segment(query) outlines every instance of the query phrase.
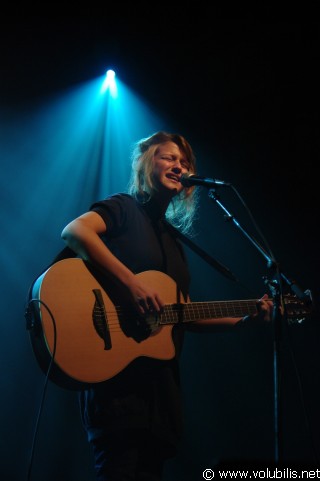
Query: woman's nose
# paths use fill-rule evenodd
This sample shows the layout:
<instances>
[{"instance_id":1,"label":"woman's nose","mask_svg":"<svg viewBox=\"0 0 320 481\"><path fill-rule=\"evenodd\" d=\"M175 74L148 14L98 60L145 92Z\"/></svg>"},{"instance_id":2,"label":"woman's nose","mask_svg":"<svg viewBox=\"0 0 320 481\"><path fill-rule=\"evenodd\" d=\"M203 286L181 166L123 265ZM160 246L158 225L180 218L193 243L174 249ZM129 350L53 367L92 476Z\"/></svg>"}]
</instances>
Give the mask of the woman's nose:
<instances>
[{"instance_id":1,"label":"woman's nose","mask_svg":"<svg viewBox=\"0 0 320 481\"><path fill-rule=\"evenodd\" d=\"M182 166L179 160L176 160L174 165L173 167L173 171L176 172L181 172L182 168Z\"/></svg>"}]
</instances>

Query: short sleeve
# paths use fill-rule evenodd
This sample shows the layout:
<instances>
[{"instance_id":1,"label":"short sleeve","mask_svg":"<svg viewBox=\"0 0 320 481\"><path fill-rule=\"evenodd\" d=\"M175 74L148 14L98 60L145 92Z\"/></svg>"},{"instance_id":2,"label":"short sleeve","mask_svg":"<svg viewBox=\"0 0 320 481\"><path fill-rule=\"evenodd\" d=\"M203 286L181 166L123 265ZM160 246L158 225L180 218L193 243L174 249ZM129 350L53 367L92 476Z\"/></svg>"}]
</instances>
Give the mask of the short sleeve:
<instances>
[{"instance_id":1,"label":"short sleeve","mask_svg":"<svg viewBox=\"0 0 320 481\"><path fill-rule=\"evenodd\" d=\"M98 201L91 205L90 210L96 212L101 216L105 223L109 232L119 231L127 223L128 217L134 206L135 201L130 195L126 194L119 193L108 197L104 200Z\"/></svg>"}]
</instances>

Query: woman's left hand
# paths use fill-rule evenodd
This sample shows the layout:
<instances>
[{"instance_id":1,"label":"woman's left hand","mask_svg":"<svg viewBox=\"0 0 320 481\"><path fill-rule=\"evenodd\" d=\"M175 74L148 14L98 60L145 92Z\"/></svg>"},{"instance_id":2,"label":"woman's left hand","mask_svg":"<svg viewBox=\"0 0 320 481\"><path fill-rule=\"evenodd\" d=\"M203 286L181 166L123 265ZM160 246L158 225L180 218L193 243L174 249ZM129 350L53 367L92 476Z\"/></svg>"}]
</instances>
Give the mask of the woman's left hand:
<instances>
[{"instance_id":1,"label":"woman's left hand","mask_svg":"<svg viewBox=\"0 0 320 481\"><path fill-rule=\"evenodd\" d=\"M267 294L265 294L257 303L257 314L256 316L258 321L266 322L270 322L272 318L273 305L273 301L271 300Z\"/></svg>"}]
</instances>

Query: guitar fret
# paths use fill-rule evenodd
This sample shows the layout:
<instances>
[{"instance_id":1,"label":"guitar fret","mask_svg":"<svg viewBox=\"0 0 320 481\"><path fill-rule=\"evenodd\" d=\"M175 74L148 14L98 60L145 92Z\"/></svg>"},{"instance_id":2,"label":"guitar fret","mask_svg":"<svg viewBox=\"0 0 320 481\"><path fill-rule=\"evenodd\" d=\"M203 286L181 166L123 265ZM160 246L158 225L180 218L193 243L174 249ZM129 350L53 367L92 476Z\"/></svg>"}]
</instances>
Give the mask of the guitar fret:
<instances>
[{"instance_id":1,"label":"guitar fret","mask_svg":"<svg viewBox=\"0 0 320 481\"><path fill-rule=\"evenodd\" d=\"M166 305L162 314L161 315L161 319L160 324L177 324L182 321L185 322L183 318L183 316L186 304L174 304L170 305Z\"/></svg>"}]
</instances>

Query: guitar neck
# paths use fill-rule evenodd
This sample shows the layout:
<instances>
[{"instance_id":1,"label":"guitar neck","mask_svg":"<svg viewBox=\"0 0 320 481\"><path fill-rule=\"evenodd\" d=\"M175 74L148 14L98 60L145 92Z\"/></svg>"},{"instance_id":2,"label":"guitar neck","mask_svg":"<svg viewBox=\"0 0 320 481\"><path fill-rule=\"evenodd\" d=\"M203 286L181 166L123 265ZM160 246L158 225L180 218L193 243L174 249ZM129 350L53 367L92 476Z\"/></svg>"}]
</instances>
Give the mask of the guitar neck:
<instances>
[{"instance_id":1,"label":"guitar neck","mask_svg":"<svg viewBox=\"0 0 320 481\"><path fill-rule=\"evenodd\" d=\"M193 302L192 303L172 304L166 305L161 316L160 324L165 325L183 323L206 319L215 319L227 317L243 317L249 314L253 314L257 312L256 306L257 300L237 300L233 301Z\"/></svg>"}]
</instances>

